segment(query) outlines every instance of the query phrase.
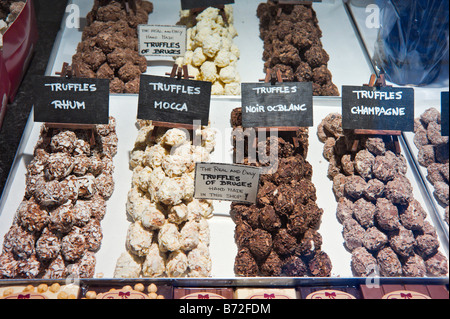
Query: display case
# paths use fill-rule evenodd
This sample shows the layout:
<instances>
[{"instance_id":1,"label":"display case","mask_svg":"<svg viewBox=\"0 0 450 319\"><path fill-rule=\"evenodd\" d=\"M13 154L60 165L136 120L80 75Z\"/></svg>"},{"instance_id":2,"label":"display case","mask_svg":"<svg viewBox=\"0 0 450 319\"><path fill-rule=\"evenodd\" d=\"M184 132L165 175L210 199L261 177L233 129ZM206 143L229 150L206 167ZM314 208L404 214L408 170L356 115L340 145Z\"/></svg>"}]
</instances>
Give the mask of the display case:
<instances>
[{"instance_id":1,"label":"display case","mask_svg":"<svg viewBox=\"0 0 450 319\"><path fill-rule=\"evenodd\" d=\"M385 85L401 86L389 81L372 83L370 77L383 78L369 43L376 40L375 30L364 28L371 8L389 7L368 1L325 1L294 4L281 2L236 0L233 4L183 11L179 0L115 1L70 0L44 76L48 79L59 77L84 89L82 79L109 79L109 99L95 102L108 104L110 122L86 126L35 122L32 109L0 202L0 290L4 297L43 292L57 282L59 287L45 298L120 299L435 299L448 298L448 224L428 182L414 144L414 132L386 133L375 131L362 133L345 128L344 87L349 86L376 90ZM198 80L212 84L207 127L138 117L144 90L148 90L147 76L174 77L181 85L149 84L156 91L181 91L190 109L188 92ZM244 82L275 90L277 110L298 116L282 95L298 83L307 84L313 125L306 127L245 127ZM200 162L216 163L214 179L223 171L219 164L259 167L261 172L254 203L196 198L196 164ZM186 54L176 57L142 55L139 49L138 24L155 26L186 26ZM413 112L416 118L441 100L427 98L448 89L448 77L442 84L414 89ZM446 178L448 206L448 137L440 136L441 153L442 179ZM231 190L243 177L221 175ZM61 293L61 287L69 281L77 292ZM266 158L277 167L268 171ZM29 102L36 104L38 91Z\"/></svg>"}]
</instances>

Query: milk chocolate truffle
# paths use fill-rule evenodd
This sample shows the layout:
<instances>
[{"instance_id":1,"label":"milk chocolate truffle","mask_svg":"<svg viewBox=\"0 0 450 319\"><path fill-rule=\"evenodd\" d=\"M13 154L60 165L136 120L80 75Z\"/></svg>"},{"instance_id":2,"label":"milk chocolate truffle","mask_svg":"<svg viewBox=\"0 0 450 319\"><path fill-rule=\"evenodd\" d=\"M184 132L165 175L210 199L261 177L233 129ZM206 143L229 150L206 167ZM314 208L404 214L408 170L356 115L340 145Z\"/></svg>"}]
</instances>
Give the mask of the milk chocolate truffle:
<instances>
[{"instance_id":1,"label":"milk chocolate truffle","mask_svg":"<svg viewBox=\"0 0 450 319\"><path fill-rule=\"evenodd\" d=\"M367 187L367 183L366 182L361 176L356 175L352 175L347 177L344 187L344 194L349 197L353 199L357 200L362 197Z\"/></svg>"},{"instance_id":2,"label":"milk chocolate truffle","mask_svg":"<svg viewBox=\"0 0 450 319\"><path fill-rule=\"evenodd\" d=\"M425 235L420 235L416 237L416 251L421 257L426 258L430 256L435 254L437 252L440 245L438 239L432 235L424 234Z\"/></svg>"},{"instance_id":3,"label":"milk chocolate truffle","mask_svg":"<svg viewBox=\"0 0 450 319\"><path fill-rule=\"evenodd\" d=\"M29 200L24 200L20 205L17 212L18 219L21 226L31 232L41 232L48 223L49 219L49 215L47 211L43 209L37 204L33 198Z\"/></svg>"},{"instance_id":4,"label":"milk chocolate truffle","mask_svg":"<svg viewBox=\"0 0 450 319\"><path fill-rule=\"evenodd\" d=\"M345 197L341 197L338 202L337 207L336 214L338 221L342 224L348 219L353 217L354 207L354 203L350 200Z\"/></svg>"},{"instance_id":5,"label":"milk chocolate truffle","mask_svg":"<svg viewBox=\"0 0 450 319\"><path fill-rule=\"evenodd\" d=\"M400 213L400 220L402 225L406 228L412 230L421 230L424 226L424 220L427 216L427 214L418 201L414 199L414 200L410 201L407 206L402 206Z\"/></svg>"},{"instance_id":6,"label":"milk chocolate truffle","mask_svg":"<svg viewBox=\"0 0 450 319\"><path fill-rule=\"evenodd\" d=\"M5 253L0 254L0 278L3 279L11 279L16 277L17 273L17 266L18 262L15 259L12 253L7 252L3 252Z\"/></svg>"},{"instance_id":7,"label":"milk chocolate truffle","mask_svg":"<svg viewBox=\"0 0 450 319\"><path fill-rule=\"evenodd\" d=\"M235 259L234 272L235 270L236 275L246 277L253 277L258 276L259 272L259 268L252 254L249 250L248 248L242 248L238 253Z\"/></svg>"},{"instance_id":8,"label":"milk chocolate truffle","mask_svg":"<svg viewBox=\"0 0 450 319\"><path fill-rule=\"evenodd\" d=\"M399 176L390 181L386 185L385 192L386 198L395 204L404 205L408 204L412 200L413 196L413 190L411 184L407 178L403 176Z\"/></svg>"},{"instance_id":9,"label":"milk chocolate truffle","mask_svg":"<svg viewBox=\"0 0 450 319\"><path fill-rule=\"evenodd\" d=\"M367 187L364 191L364 196L367 200L375 202L377 199L383 196L385 191L385 187L384 183L377 179L372 179L367 182Z\"/></svg>"},{"instance_id":10,"label":"milk chocolate truffle","mask_svg":"<svg viewBox=\"0 0 450 319\"><path fill-rule=\"evenodd\" d=\"M47 228L45 228L38 240L36 242L36 253L40 260L52 260L56 258L60 254L61 248L61 241L59 236Z\"/></svg>"},{"instance_id":11,"label":"milk chocolate truffle","mask_svg":"<svg viewBox=\"0 0 450 319\"><path fill-rule=\"evenodd\" d=\"M62 239L61 246L61 251L63 256L65 260L71 262L77 260L83 256L87 249L86 241L80 229L74 226L74 229Z\"/></svg>"},{"instance_id":12,"label":"milk chocolate truffle","mask_svg":"<svg viewBox=\"0 0 450 319\"><path fill-rule=\"evenodd\" d=\"M272 206L265 206L260 212L259 218L261 227L265 230L269 232L274 232L278 230L282 225L282 223L280 217L276 213Z\"/></svg>"},{"instance_id":13,"label":"milk chocolate truffle","mask_svg":"<svg viewBox=\"0 0 450 319\"><path fill-rule=\"evenodd\" d=\"M370 202L362 198L361 198L354 203L354 213L353 213L356 219L361 225L362 226L367 229L368 228L374 226L374 219L376 212L376 206Z\"/></svg>"},{"instance_id":14,"label":"milk chocolate truffle","mask_svg":"<svg viewBox=\"0 0 450 319\"><path fill-rule=\"evenodd\" d=\"M311 257L317 252L321 250L322 244L322 237L317 231L313 229L309 229L304 235L302 239L299 241L298 245L295 250L296 254L300 256L307 257Z\"/></svg>"},{"instance_id":15,"label":"milk chocolate truffle","mask_svg":"<svg viewBox=\"0 0 450 319\"><path fill-rule=\"evenodd\" d=\"M363 246L363 242L365 234L365 231L363 227L355 220L351 218L344 220L343 238L344 236L345 246L351 251L352 251L357 248Z\"/></svg>"}]
</instances>

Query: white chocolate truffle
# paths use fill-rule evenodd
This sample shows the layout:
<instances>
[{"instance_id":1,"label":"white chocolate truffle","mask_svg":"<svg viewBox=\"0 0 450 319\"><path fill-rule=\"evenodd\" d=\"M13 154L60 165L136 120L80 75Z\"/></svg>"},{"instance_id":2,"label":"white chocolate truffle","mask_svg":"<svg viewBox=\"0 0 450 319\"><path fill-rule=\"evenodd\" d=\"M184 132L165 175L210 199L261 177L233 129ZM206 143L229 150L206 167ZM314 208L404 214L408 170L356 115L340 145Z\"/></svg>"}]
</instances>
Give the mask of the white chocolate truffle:
<instances>
[{"instance_id":1,"label":"white chocolate truffle","mask_svg":"<svg viewBox=\"0 0 450 319\"><path fill-rule=\"evenodd\" d=\"M241 93L241 87L240 83L236 82L234 82L232 83L226 84L225 87L224 92L225 90L225 95L240 95Z\"/></svg>"},{"instance_id":2,"label":"white chocolate truffle","mask_svg":"<svg viewBox=\"0 0 450 319\"><path fill-rule=\"evenodd\" d=\"M195 221L187 221L189 222L185 223L180 232L181 238L180 240L181 244L181 249L186 252L190 251L195 248L196 248L200 241L199 236L199 227L197 222Z\"/></svg>"},{"instance_id":3,"label":"white chocolate truffle","mask_svg":"<svg viewBox=\"0 0 450 319\"><path fill-rule=\"evenodd\" d=\"M188 262L189 272L188 277L211 277L212 261L209 252L208 248L205 244L200 243L197 247L188 253L187 258Z\"/></svg>"},{"instance_id":4,"label":"white chocolate truffle","mask_svg":"<svg viewBox=\"0 0 450 319\"><path fill-rule=\"evenodd\" d=\"M212 86L211 93L213 95L223 95L224 93L224 88L223 84L219 81L215 81Z\"/></svg>"},{"instance_id":5,"label":"white chocolate truffle","mask_svg":"<svg viewBox=\"0 0 450 319\"><path fill-rule=\"evenodd\" d=\"M138 187L144 192L147 192L148 189L150 184L150 181L153 175L152 174L153 170L149 167L147 166L139 170L139 173L137 174L135 182L136 182Z\"/></svg>"},{"instance_id":6,"label":"white chocolate truffle","mask_svg":"<svg viewBox=\"0 0 450 319\"><path fill-rule=\"evenodd\" d=\"M185 143L188 139L189 134L186 130L174 128L167 131L163 136L161 140L161 144L165 144L167 146L171 146L171 147L180 145L181 144Z\"/></svg>"},{"instance_id":7,"label":"white chocolate truffle","mask_svg":"<svg viewBox=\"0 0 450 319\"><path fill-rule=\"evenodd\" d=\"M207 151L204 147L200 146L192 146L192 153L193 161L194 163L199 162L209 162L210 160L210 152Z\"/></svg>"},{"instance_id":8,"label":"white chocolate truffle","mask_svg":"<svg viewBox=\"0 0 450 319\"><path fill-rule=\"evenodd\" d=\"M152 201L158 201L158 192L161 186L166 179L169 179L165 174L162 168L160 167L156 167L151 174L152 175L150 179L148 190L148 192L149 196Z\"/></svg>"},{"instance_id":9,"label":"white chocolate truffle","mask_svg":"<svg viewBox=\"0 0 450 319\"><path fill-rule=\"evenodd\" d=\"M201 131L202 141L202 146L207 150L205 151L211 152L213 151L216 143L216 132L214 129L210 128L206 128Z\"/></svg>"},{"instance_id":10,"label":"white chocolate truffle","mask_svg":"<svg viewBox=\"0 0 450 319\"><path fill-rule=\"evenodd\" d=\"M187 204L188 212L188 220L194 220L198 221L202 218L208 218L212 217L213 211L213 206L212 202L207 200L203 200L193 199L192 201Z\"/></svg>"},{"instance_id":11,"label":"white chocolate truffle","mask_svg":"<svg viewBox=\"0 0 450 319\"><path fill-rule=\"evenodd\" d=\"M150 248L149 253L148 253L142 266L142 272L144 277L152 277L150 278L163 277L165 274L165 259L163 254L159 251L158 244L154 243Z\"/></svg>"},{"instance_id":12,"label":"white chocolate truffle","mask_svg":"<svg viewBox=\"0 0 450 319\"><path fill-rule=\"evenodd\" d=\"M202 46L204 55L210 58L214 58L221 47L221 39L219 35L215 34L211 34L205 38Z\"/></svg>"},{"instance_id":13,"label":"white chocolate truffle","mask_svg":"<svg viewBox=\"0 0 450 319\"><path fill-rule=\"evenodd\" d=\"M195 180L189 174L185 174L181 176L180 181L181 183L184 187L183 200L187 200L188 201L192 200L194 195L195 189Z\"/></svg>"},{"instance_id":14,"label":"white chocolate truffle","mask_svg":"<svg viewBox=\"0 0 450 319\"><path fill-rule=\"evenodd\" d=\"M215 64L213 63L215 62L205 61L200 68L202 78L204 81L215 82L218 78L217 69Z\"/></svg>"},{"instance_id":15,"label":"white chocolate truffle","mask_svg":"<svg viewBox=\"0 0 450 319\"><path fill-rule=\"evenodd\" d=\"M185 157L178 155L169 155L165 156L162 162L162 167L167 176L172 177L181 176L187 169L190 165L190 157Z\"/></svg>"},{"instance_id":16,"label":"white chocolate truffle","mask_svg":"<svg viewBox=\"0 0 450 319\"><path fill-rule=\"evenodd\" d=\"M142 267L140 259L126 251L121 254L117 261L114 273L114 278L139 278L141 273L141 269Z\"/></svg>"},{"instance_id":17,"label":"white chocolate truffle","mask_svg":"<svg viewBox=\"0 0 450 319\"><path fill-rule=\"evenodd\" d=\"M170 210L169 214L168 215L168 220L170 223L177 224L177 225L182 223L186 221L187 220L188 210L186 205L184 204L178 204L180 205L173 206Z\"/></svg>"},{"instance_id":18,"label":"white chocolate truffle","mask_svg":"<svg viewBox=\"0 0 450 319\"><path fill-rule=\"evenodd\" d=\"M166 269L168 276L176 278L185 276L188 268L187 256L182 252L180 251L175 251L170 254L167 260Z\"/></svg>"},{"instance_id":19,"label":"white chocolate truffle","mask_svg":"<svg viewBox=\"0 0 450 319\"><path fill-rule=\"evenodd\" d=\"M156 199L166 205L177 205L182 202L185 195L185 188L180 179L178 178L166 178L161 184L156 193Z\"/></svg>"},{"instance_id":20,"label":"white chocolate truffle","mask_svg":"<svg viewBox=\"0 0 450 319\"><path fill-rule=\"evenodd\" d=\"M221 69L219 75L220 79L223 83L228 84L236 81L237 76L236 72L236 68L233 66L231 65Z\"/></svg>"},{"instance_id":21,"label":"white chocolate truffle","mask_svg":"<svg viewBox=\"0 0 450 319\"><path fill-rule=\"evenodd\" d=\"M142 166L143 162L144 155L144 151L140 150L136 150L132 152L131 151L129 163L131 168L135 168L139 166Z\"/></svg>"},{"instance_id":22,"label":"white chocolate truffle","mask_svg":"<svg viewBox=\"0 0 450 319\"><path fill-rule=\"evenodd\" d=\"M146 228L154 230L161 228L164 224L166 219L165 216L162 206L156 203L151 202L151 203L144 208L141 214L140 220L143 226Z\"/></svg>"},{"instance_id":23,"label":"white chocolate truffle","mask_svg":"<svg viewBox=\"0 0 450 319\"><path fill-rule=\"evenodd\" d=\"M152 167L154 169L159 166L161 166L161 164L165 156L168 155L168 151L163 147L159 144L155 144L155 145L147 147L144 154L143 159L143 163L148 166Z\"/></svg>"},{"instance_id":24,"label":"white chocolate truffle","mask_svg":"<svg viewBox=\"0 0 450 319\"><path fill-rule=\"evenodd\" d=\"M166 222L161 228L158 234L158 238L159 248L162 252L172 251L176 251L180 249L181 246L180 241L180 234L176 225L171 223Z\"/></svg>"},{"instance_id":25,"label":"white chocolate truffle","mask_svg":"<svg viewBox=\"0 0 450 319\"><path fill-rule=\"evenodd\" d=\"M198 221L199 233L199 241L207 246L209 246L210 242L210 230L208 222L205 218L203 218Z\"/></svg>"},{"instance_id":26,"label":"white chocolate truffle","mask_svg":"<svg viewBox=\"0 0 450 319\"><path fill-rule=\"evenodd\" d=\"M226 67L230 65L230 60L231 55L230 51L225 49L221 49L217 54L214 60L215 65L220 68L222 68Z\"/></svg>"},{"instance_id":27,"label":"white chocolate truffle","mask_svg":"<svg viewBox=\"0 0 450 319\"><path fill-rule=\"evenodd\" d=\"M146 229L142 226L140 222L131 223L128 229L126 241L126 246L129 251L137 256L142 257L148 254L150 247L152 243L153 236L153 232Z\"/></svg>"},{"instance_id":28,"label":"white chocolate truffle","mask_svg":"<svg viewBox=\"0 0 450 319\"><path fill-rule=\"evenodd\" d=\"M196 67L200 67L206 60L207 59L203 52L202 48L201 47L197 47L194 51L191 60L191 64Z\"/></svg>"},{"instance_id":29,"label":"white chocolate truffle","mask_svg":"<svg viewBox=\"0 0 450 319\"><path fill-rule=\"evenodd\" d=\"M146 145L150 140L154 127L151 125L147 125L149 126L144 126L139 129L137 138L136 139L135 143L135 147L142 147Z\"/></svg>"}]
</instances>

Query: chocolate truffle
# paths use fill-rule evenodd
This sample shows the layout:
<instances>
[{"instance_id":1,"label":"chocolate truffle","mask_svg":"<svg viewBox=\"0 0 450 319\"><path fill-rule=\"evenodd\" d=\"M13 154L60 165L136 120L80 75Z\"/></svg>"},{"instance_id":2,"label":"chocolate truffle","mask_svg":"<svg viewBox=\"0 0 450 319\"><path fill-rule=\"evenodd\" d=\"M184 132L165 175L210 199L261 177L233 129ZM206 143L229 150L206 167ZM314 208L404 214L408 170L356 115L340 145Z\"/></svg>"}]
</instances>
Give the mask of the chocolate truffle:
<instances>
[{"instance_id":1,"label":"chocolate truffle","mask_svg":"<svg viewBox=\"0 0 450 319\"><path fill-rule=\"evenodd\" d=\"M261 229L254 230L249 239L249 249L253 255L258 260L264 260L270 253L272 249L272 236L267 232Z\"/></svg>"},{"instance_id":2,"label":"chocolate truffle","mask_svg":"<svg viewBox=\"0 0 450 319\"><path fill-rule=\"evenodd\" d=\"M386 247L380 251L377 256L377 260L380 270L380 274L385 277L400 277L402 274L402 265L396 254L390 247Z\"/></svg>"},{"instance_id":3,"label":"chocolate truffle","mask_svg":"<svg viewBox=\"0 0 450 319\"><path fill-rule=\"evenodd\" d=\"M308 263L308 267L312 276L315 277L327 277L331 276L332 263L329 257L325 252L321 251L320 251L315 254L315 255L313 259Z\"/></svg>"},{"instance_id":4,"label":"chocolate truffle","mask_svg":"<svg viewBox=\"0 0 450 319\"><path fill-rule=\"evenodd\" d=\"M253 277L258 276L259 272L259 268L252 254L249 250L248 248L242 248L238 253L235 259L234 270L236 274L236 275L240 276L249 277Z\"/></svg>"}]
</instances>

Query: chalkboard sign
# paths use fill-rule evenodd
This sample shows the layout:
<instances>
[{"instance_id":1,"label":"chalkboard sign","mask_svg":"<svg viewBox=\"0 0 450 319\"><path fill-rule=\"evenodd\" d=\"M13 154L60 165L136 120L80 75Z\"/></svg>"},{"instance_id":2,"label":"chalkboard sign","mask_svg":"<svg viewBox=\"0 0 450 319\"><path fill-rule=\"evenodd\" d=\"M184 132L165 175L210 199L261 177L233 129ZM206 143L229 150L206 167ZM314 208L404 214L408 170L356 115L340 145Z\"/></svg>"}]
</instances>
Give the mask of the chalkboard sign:
<instances>
[{"instance_id":1,"label":"chalkboard sign","mask_svg":"<svg viewBox=\"0 0 450 319\"><path fill-rule=\"evenodd\" d=\"M400 131L414 131L414 90L410 88L376 87L362 86L343 86L342 91L342 113L343 129L350 129L383 130Z\"/></svg>"},{"instance_id":2,"label":"chalkboard sign","mask_svg":"<svg viewBox=\"0 0 450 319\"><path fill-rule=\"evenodd\" d=\"M449 136L449 92L441 92L441 135L444 136Z\"/></svg>"},{"instance_id":3,"label":"chalkboard sign","mask_svg":"<svg viewBox=\"0 0 450 319\"><path fill-rule=\"evenodd\" d=\"M138 119L193 125L195 121L201 121L201 125L207 126L209 121L209 115L211 95L211 82L189 80L155 76L149 75L141 75L138 108Z\"/></svg>"},{"instance_id":4,"label":"chalkboard sign","mask_svg":"<svg viewBox=\"0 0 450 319\"><path fill-rule=\"evenodd\" d=\"M194 198L199 199L221 200L237 202L242 202L252 204L256 203L259 186L260 172L260 168L250 166L230 164L208 163L196 163L195 178L195 187Z\"/></svg>"},{"instance_id":5,"label":"chalkboard sign","mask_svg":"<svg viewBox=\"0 0 450 319\"><path fill-rule=\"evenodd\" d=\"M70 79L57 77L40 76L36 76L33 82L34 122L80 124L109 124L109 80L101 79L73 78Z\"/></svg>"},{"instance_id":6,"label":"chalkboard sign","mask_svg":"<svg viewBox=\"0 0 450 319\"><path fill-rule=\"evenodd\" d=\"M188 10L193 9L210 7L217 6L221 5L234 4L234 0L181 0L181 4L182 10Z\"/></svg>"},{"instance_id":7,"label":"chalkboard sign","mask_svg":"<svg viewBox=\"0 0 450 319\"><path fill-rule=\"evenodd\" d=\"M313 94L312 83L308 82L292 82L288 83L282 83L273 85L270 83L242 83L242 117L243 127L308 127L313 126Z\"/></svg>"}]
</instances>

